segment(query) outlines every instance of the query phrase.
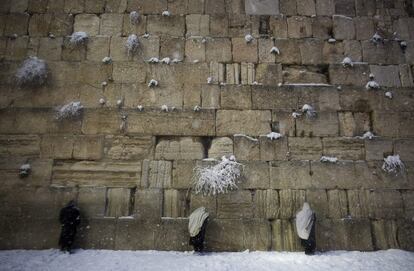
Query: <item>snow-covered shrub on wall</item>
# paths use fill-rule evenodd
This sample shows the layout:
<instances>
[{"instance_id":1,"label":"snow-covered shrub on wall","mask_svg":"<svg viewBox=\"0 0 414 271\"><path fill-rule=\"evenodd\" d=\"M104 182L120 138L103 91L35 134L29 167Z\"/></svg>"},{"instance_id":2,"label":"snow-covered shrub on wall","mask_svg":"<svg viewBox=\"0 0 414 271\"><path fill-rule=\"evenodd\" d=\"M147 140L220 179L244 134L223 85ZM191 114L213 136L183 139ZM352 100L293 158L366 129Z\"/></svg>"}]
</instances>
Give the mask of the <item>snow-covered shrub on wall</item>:
<instances>
[{"instance_id":1,"label":"snow-covered shrub on wall","mask_svg":"<svg viewBox=\"0 0 414 271\"><path fill-rule=\"evenodd\" d=\"M77 46L81 46L86 44L88 40L88 36L86 32L79 31L81 32L74 32L71 36L69 41L71 45L77 47Z\"/></svg>"},{"instance_id":2,"label":"snow-covered shrub on wall","mask_svg":"<svg viewBox=\"0 0 414 271\"><path fill-rule=\"evenodd\" d=\"M75 101L68 103L57 109L56 115L56 119L59 120L76 118L80 116L81 115L83 111L83 107L79 101Z\"/></svg>"},{"instance_id":3,"label":"snow-covered shrub on wall","mask_svg":"<svg viewBox=\"0 0 414 271\"><path fill-rule=\"evenodd\" d=\"M385 158L384 157L384 162L382 166L382 170L388 173L393 173L404 172L405 168L405 166L401 160L399 155L390 155Z\"/></svg>"},{"instance_id":4,"label":"snow-covered shrub on wall","mask_svg":"<svg viewBox=\"0 0 414 271\"><path fill-rule=\"evenodd\" d=\"M31 165L28 163L26 163L22 165L19 170L19 175L21 178L25 178L26 177L30 174L31 170Z\"/></svg>"},{"instance_id":5,"label":"snow-covered shrub on wall","mask_svg":"<svg viewBox=\"0 0 414 271\"><path fill-rule=\"evenodd\" d=\"M132 34L128 36L126 43L126 47L129 55L134 54L138 51L140 44L139 40L137 36L138 35Z\"/></svg>"},{"instance_id":6,"label":"snow-covered shrub on wall","mask_svg":"<svg viewBox=\"0 0 414 271\"><path fill-rule=\"evenodd\" d=\"M46 82L48 75L46 62L43 60L36 57L30 57L24 61L21 67L17 70L16 75L16 81L19 86L41 86Z\"/></svg>"},{"instance_id":7,"label":"snow-covered shrub on wall","mask_svg":"<svg viewBox=\"0 0 414 271\"><path fill-rule=\"evenodd\" d=\"M131 11L129 15L130 21L131 24L136 25L140 22L140 14L136 11Z\"/></svg>"},{"instance_id":8,"label":"snow-covered shrub on wall","mask_svg":"<svg viewBox=\"0 0 414 271\"><path fill-rule=\"evenodd\" d=\"M204 195L215 195L229 192L229 191L237 189L237 184L241 179L243 171L243 165L237 162L234 156L227 158L223 156L218 164L211 166L198 166L194 168L193 183L193 189L196 194L202 193Z\"/></svg>"}]
</instances>

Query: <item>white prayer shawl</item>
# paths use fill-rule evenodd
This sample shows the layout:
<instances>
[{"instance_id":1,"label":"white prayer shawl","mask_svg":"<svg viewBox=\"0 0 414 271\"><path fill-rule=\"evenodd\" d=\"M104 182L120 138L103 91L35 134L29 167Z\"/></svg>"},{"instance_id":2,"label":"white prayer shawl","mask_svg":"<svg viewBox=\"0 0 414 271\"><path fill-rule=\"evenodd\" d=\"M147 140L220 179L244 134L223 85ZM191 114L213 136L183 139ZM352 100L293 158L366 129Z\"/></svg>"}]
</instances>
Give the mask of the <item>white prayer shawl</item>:
<instances>
[{"instance_id":1,"label":"white prayer shawl","mask_svg":"<svg viewBox=\"0 0 414 271\"><path fill-rule=\"evenodd\" d=\"M308 240L314 221L314 213L307 202L305 202L302 208L296 215L296 228L298 236L302 239Z\"/></svg>"},{"instance_id":2,"label":"white prayer shawl","mask_svg":"<svg viewBox=\"0 0 414 271\"><path fill-rule=\"evenodd\" d=\"M200 231L203 224L206 219L208 218L209 214L210 213L206 212L205 207L201 207L193 211L189 217L189 222L188 229L191 237L195 237Z\"/></svg>"}]
</instances>

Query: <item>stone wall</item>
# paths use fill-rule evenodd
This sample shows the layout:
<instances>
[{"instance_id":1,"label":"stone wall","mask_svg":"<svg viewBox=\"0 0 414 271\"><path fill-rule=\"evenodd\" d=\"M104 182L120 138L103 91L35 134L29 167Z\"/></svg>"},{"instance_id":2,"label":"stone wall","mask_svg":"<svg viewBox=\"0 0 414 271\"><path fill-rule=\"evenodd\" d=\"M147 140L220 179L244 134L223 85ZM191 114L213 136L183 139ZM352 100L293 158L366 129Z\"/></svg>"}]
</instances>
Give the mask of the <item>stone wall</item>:
<instances>
[{"instance_id":1,"label":"stone wall","mask_svg":"<svg viewBox=\"0 0 414 271\"><path fill-rule=\"evenodd\" d=\"M187 216L197 207L205 206L212 215L207 231L207 247L211 251L244 250L301 250L292 219L305 200L317 213L317 245L320 250L344 249L365 250L396 248L414 250L414 84L412 75L414 62L414 33L413 2L400 0L285 0L265 1L271 8L246 9L242 0L3 0L0 6L0 249L56 247L59 233L58 211L68 201L75 198L82 212L82 223L78 237L78 246L82 248L188 250ZM216 158L233 153L245 167L244 180L237 191L213 197L204 197L190 192L193 167L205 164L204 158ZM47 61L49 74L46 85L39 88L17 87L13 76L27 56L36 56ZM56 107L78 100L85 108L80 118L56 121ZM381 170L383 158L391 154L399 154L406 168L401 174L388 174ZM300 109L305 104L312 105L317 112L317 119L293 118L291 113ZM87 45L75 48L70 45L69 37L75 31L84 31L90 36ZM128 54L124 44L130 34L138 34L141 44L137 54ZM178 63L152 64L146 61L152 57L177 59ZM28 177L19 179L19 167L30 162L32 169ZM371 72L381 89L366 90ZM140 24L130 24L130 11L140 11ZM322 155L338 157L339 161L333 164L319 162ZM264 135L278 131L284 137L271 141ZM357 138L370 130L377 136L372 140ZM352 67L344 67L341 63L346 56L354 62ZM151 79L157 79L160 86L151 88L147 86ZM371 40L376 31L384 40L376 43ZM110 56L113 62L105 65L101 59ZM246 44L245 34L252 34L253 40ZM168 113L161 110L162 104L169 107ZM270 52L275 45L281 54ZM172 16L161 16L167 9ZM392 91L392 100L384 95Z\"/></svg>"}]
</instances>

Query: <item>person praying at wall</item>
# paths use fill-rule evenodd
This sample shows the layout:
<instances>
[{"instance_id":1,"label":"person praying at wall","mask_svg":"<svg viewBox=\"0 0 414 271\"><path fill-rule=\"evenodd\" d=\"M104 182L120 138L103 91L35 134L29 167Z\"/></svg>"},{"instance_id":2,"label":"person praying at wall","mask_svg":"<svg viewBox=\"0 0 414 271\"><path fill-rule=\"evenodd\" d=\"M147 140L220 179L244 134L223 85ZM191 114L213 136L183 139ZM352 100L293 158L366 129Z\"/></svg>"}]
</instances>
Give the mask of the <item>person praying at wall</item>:
<instances>
[{"instance_id":1,"label":"person praying at wall","mask_svg":"<svg viewBox=\"0 0 414 271\"><path fill-rule=\"evenodd\" d=\"M301 241L301 245L304 247L306 255L313 255L316 247L315 228L316 217L314 211L312 210L307 202L305 202L302 208L296 215L296 230L299 237Z\"/></svg>"},{"instance_id":2,"label":"person praying at wall","mask_svg":"<svg viewBox=\"0 0 414 271\"><path fill-rule=\"evenodd\" d=\"M206 227L209 215L209 214L204 207L201 207L193 211L189 217L189 223L188 228L190 236L189 244L193 246L194 247L194 251L199 252L203 252L204 246L204 240Z\"/></svg>"},{"instance_id":3,"label":"person praying at wall","mask_svg":"<svg viewBox=\"0 0 414 271\"><path fill-rule=\"evenodd\" d=\"M59 242L60 248L61 246L61 251L67 252L71 253L72 245L73 245L77 229L77 227L80 223L80 211L76 206L74 200L71 200L65 207L61 209L59 216L59 220L61 225L61 232Z\"/></svg>"}]
</instances>

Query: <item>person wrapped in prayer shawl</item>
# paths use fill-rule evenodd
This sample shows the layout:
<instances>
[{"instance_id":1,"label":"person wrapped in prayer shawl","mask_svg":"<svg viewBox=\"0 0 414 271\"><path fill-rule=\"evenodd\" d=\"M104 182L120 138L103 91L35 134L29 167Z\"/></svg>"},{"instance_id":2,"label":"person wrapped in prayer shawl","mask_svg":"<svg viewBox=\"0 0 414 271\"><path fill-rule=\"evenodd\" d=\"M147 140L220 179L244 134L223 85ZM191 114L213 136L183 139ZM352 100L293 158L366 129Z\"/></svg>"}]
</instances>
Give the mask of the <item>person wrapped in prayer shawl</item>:
<instances>
[{"instance_id":1,"label":"person wrapped in prayer shawl","mask_svg":"<svg viewBox=\"0 0 414 271\"><path fill-rule=\"evenodd\" d=\"M312 210L307 202L305 202L302 208L296 215L296 227L297 233L301 241L301 243L305 250L305 255L313 255L316 247L315 228L316 217L314 211Z\"/></svg>"},{"instance_id":2,"label":"person wrapped in prayer shawl","mask_svg":"<svg viewBox=\"0 0 414 271\"><path fill-rule=\"evenodd\" d=\"M193 246L194 247L194 251L198 252L202 252L204 248L204 241L206 226L208 220L209 214L205 209L204 207L201 207L193 211L189 217L189 223L188 228L190 236L189 244Z\"/></svg>"},{"instance_id":3,"label":"person wrapped in prayer shawl","mask_svg":"<svg viewBox=\"0 0 414 271\"><path fill-rule=\"evenodd\" d=\"M61 232L59 242L62 251L71 253L71 249L74 242L75 237L77 229L77 227L80 223L80 210L76 207L75 203L72 199L65 207L61 209L59 216L59 221L61 224Z\"/></svg>"}]
</instances>

